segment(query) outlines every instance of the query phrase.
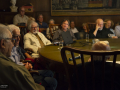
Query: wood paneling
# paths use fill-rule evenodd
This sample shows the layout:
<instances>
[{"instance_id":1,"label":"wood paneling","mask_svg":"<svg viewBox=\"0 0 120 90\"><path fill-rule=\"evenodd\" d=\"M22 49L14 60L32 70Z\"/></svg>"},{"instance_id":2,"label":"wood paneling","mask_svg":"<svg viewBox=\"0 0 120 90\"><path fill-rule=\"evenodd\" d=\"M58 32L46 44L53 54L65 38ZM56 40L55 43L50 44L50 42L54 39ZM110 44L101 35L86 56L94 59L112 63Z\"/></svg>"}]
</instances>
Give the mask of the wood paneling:
<instances>
[{"instance_id":1,"label":"wood paneling","mask_svg":"<svg viewBox=\"0 0 120 90\"><path fill-rule=\"evenodd\" d=\"M0 23L7 24L12 24L13 22L13 17L18 13L16 12L0 12ZM32 12L28 12L25 14L29 17L34 17L35 15L36 14Z\"/></svg>"},{"instance_id":2,"label":"wood paneling","mask_svg":"<svg viewBox=\"0 0 120 90\"><path fill-rule=\"evenodd\" d=\"M115 15L111 16L113 15L108 16L110 15L96 16L51 16L51 0L17 0L16 6L20 7L20 6L30 3L32 3L34 6L35 17L36 19L38 14L43 14L44 18L44 22L47 22L48 23L50 19L54 19L57 24L60 24L64 18L65 19L74 20L76 24L77 27L81 27L82 25L82 23L87 22L96 22L94 21L98 18L101 18L105 20L106 19L110 19L114 21L115 22L116 22L120 21L120 17L119 15ZM11 6L10 0L0 0L0 9L5 9L9 8L10 4Z\"/></svg>"}]
</instances>

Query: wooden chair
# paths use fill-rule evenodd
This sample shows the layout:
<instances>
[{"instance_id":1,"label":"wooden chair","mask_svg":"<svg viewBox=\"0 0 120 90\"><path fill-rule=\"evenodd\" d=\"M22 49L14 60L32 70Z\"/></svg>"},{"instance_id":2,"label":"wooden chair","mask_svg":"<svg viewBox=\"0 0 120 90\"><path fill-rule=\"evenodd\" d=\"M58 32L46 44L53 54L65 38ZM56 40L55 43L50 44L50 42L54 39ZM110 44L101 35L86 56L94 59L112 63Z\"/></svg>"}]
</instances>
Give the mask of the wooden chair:
<instances>
[{"instance_id":1,"label":"wooden chair","mask_svg":"<svg viewBox=\"0 0 120 90\"><path fill-rule=\"evenodd\" d=\"M58 26L57 30L58 29L60 29L60 24L49 24L49 30L51 31L49 31L52 37L53 37L54 33L54 31L52 32L51 28L54 26Z\"/></svg>"},{"instance_id":2,"label":"wooden chair","mask_svg":"<svg viewBox=\"0 0 120 90\"><path fill-rule=\"evenodd\" d=\"M27 30L26 26L18 26L20 29L21 38L20 39L20 45L23 49L24 47L24 45L23 40L24 36L27 32Z\"/></svg>"},{"instance_id":3,"label":"wooden chair","mask_svg":"<svg viewBox=\"0 0 120 90\"><path fill-rule=\"evenodd\" d=\"M97 28L96 27L96 23L91 23L89 22L87 23L90 30L93 29Z\"/></svg>"},{"instance_id":4,"label":"wooden chair","mask_svg":"<svg viewBox=\"0 0 120 90\"><path fill-rule=\"evenodd\" d=\"M111 75L110 84L111 82L110 86L112 87L111 90L115 90L114 87L114 80L115 76L114 76L116 61L117 55L120 54L120 50L112 51L93 51L89 50L91 51L82 50L74 48L68 47L64 47L63 49L62 47L61 54L62 58L66 72L67 79L69 84L69 90L80 90L80 85L81 86L85 85L85 89L84 90L97 90L99 89L95 89L95 67L94 67L95 65L93 59L93 55L98 55L102 56L101 67L102 67L101 70L102 68L101 73L102 71L101 75L102 81L101 81L102 83L101 88L102 86L102 90L106 90L104 88L106 84L105 82L104 84L105 79L104 81L105 75L105 55L112 55L114 56L113 59L112 69L110 69L111 71L109 75ZM91 73L92 79L91 83L88 83L92 85L90 86L94 88L91 88L93 89L87 88L86 67L84 59L84 55L90 55L91 57L91 65L90 63L91 69ZM72 87L73 83L74 83L76 82L72 82L73 76L73 74L71 72L72 69L70 68L71 66L69 63L68 59L67 59L69 55L66 55L66 51L70 51L71 52L71 56L73 60L73 70L75 74L76 79L77 89L76 89ZM77 53L81 55L81 59L78 60L81 60L82 67L81 72L82 70L84 71L80 73L83 74L83 77L81 77L77 76L81 74L78 74L78 70L77 65L75 58L74 53ZM84 78L83 81L85 83L80 84L79 80L81 79L79 78ZM72 62L71 60L70 62ZM82 90L84 89L81 89Z\"/></svg>"}]
</instances>

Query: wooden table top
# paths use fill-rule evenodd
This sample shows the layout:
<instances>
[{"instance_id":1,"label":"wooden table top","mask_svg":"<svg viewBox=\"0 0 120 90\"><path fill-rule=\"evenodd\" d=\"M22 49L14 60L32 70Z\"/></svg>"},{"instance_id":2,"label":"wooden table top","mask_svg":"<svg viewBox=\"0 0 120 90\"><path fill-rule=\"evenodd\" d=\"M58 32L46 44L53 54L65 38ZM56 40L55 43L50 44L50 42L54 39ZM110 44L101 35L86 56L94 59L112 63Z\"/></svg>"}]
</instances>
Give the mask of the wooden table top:
<instances>
[{"instance_id":1,"label":"wooden table top","mask_svg":"<svg viewBox=\"0 0 120 90\"><path fill-rule=\"evenodd\" d=\"M43 58L52 62L54 62L63 63L60 52L58 49L59 46L51 45L47 45L49 46L45 46L45 47L40 49L39 52L39 53ZM71 43L71 47L73 47L86 50L90 50L92 46L92 43L87 43L86 44L85 39L81 40L77 40L76 43L72 44ZM116 39L109 38L105 39L100 39L100 41L108 41L111 48L111 50L115 50L120 49L120 38ZM84 59L85 57L85 62L87 62L90 57L90 56L85 55ZM67 52L68 59L70 57L71 57L69 52ZM76 60L77 64L81 63L81 61L80 60ZM120 60L120 55L118 55L117 60L118 61L120 61L119 58ZM72 65L74 63L72 61L68 61L70 62L68 63ZM90 39L90 42L92 42L92 39ZM77 53L76 55L78 55Z\"/></svg>"}]
</instances>

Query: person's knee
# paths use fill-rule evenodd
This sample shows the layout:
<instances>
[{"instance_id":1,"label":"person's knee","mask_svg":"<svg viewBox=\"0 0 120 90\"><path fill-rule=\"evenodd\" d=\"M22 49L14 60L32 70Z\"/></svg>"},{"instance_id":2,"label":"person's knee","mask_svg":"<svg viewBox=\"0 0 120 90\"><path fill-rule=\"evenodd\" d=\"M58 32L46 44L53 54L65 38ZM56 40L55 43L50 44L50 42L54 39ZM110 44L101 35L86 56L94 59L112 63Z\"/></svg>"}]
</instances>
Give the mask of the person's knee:
<instances>
[{"instance_id":1,"label":"person's knee","mask_svg":"<svg viewBox=\"0 0 120 90\"><path fill-rule=\"evenodd\" d=\"M54 75L52 71L48 70L38 70L40 75L44 76L45 77L53 77L53 75Z\"/></svg>"},{"instance_id":2,"label":"person's knee","mask_svg":"<svg viewBox=\"0 0 120 90\"><path fill-rule=\"evenodd\" d=\"M48 70L50 77L53 77L54 75L52 71L50 70Z\"/></svg>"},{"instance_id":3,"label":"person's knee","mask_svg":"<svg viewBox=\"0 0 120 90\"><path fill-rule=\"evenodd\" d=\"M57 86L57 80L54 78L50 77L46 77L44 80L47 82L50 87L56 88Z\"/></svg>"}]
</instances>

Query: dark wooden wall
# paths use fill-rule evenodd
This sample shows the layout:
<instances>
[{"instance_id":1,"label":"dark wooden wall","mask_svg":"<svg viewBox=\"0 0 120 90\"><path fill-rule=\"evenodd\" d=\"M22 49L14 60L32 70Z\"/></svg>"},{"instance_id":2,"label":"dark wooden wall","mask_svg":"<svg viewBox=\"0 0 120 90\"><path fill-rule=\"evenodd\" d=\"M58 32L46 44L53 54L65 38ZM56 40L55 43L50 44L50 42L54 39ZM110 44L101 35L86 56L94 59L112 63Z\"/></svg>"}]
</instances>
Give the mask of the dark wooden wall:
<instances>
[{"instance_id":1,"label":"dark wooden wall","mask_svg":"<svg viewBox=\"0 0 120 90\"><path fill-rule=\"evenodd\" d=\"M87 22L96 22L94 21L98 18L106 19L110 19L114 21L115 22L116 22L120 21L120 15L111 15L97 16L99 15L95 16L94 15L92 16L51 16L51 0L17 0L16 6L20 7L20 6L30 3L32 3L34 6L35 17L37 17L37 15L41 13L42 14L44 15L44 22L47 22L48 24L49 19L54 19L55 21L55 23L61 23L62 20L66 18L67 19L76 21L75 22L77 27L81 27L82 23ZM8 9L9 7L10 6L11 6L10 0L0 0L0 10L3 9Z\"/></svg>"}]
</instances>

